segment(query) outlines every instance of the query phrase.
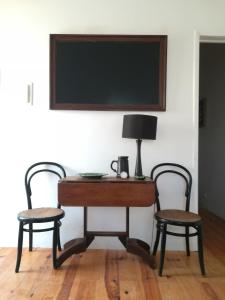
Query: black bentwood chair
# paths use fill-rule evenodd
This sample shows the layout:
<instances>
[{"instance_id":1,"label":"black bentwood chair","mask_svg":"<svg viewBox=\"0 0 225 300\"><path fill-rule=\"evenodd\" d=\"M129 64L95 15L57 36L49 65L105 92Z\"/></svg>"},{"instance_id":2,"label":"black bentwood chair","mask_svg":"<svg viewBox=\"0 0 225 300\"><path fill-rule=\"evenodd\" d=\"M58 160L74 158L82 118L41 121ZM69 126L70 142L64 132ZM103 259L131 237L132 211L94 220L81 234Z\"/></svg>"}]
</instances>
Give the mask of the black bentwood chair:
<instances>
[{"instance_id":1,"label":"black bentwood chair","mask_svg":"<svg viewBox=\"0 0 225 300\"><path fill-rule=\"evenodd\" d=\"M157 165L152 169L150 177L155 182L156 190L156 199L157 211L155 214L155 218L157 221L157 229L156 238L153 251L153 255L156 255L160 237L160 234L162 234L161 243L160 264L159 269L159 276L162 276L166 244L166 234L180 237L184 237L186 242L186 250L187 256L190 256L189 237L196 236L198 237L198 251L200 267L202 275L205 275L205 271L203 255L202 232L202 221L201 217L197 214L193 213L189 211L190 205L190 200L192 184L192 177L190 173L184 166L174 163L162 163ZM159 189L159 178L165 177L161 183L165 184L165 179L170 179L165 175L171 175L180 177L184 183L184 190L185 208L184 210L174 209L161 209L159 197L160 196ZM184 227L185 231L184 233L179 233L166 230L168 225L179 226ZM196 232L190 234L189 230L192 226ZM179 185L180 181L177 181Z\"/></svg>"},{"instance_id":2,"label":"black bentwood chair","mask_svg":"<svg viewBox=\"0 0 225 300\"><path fill-rule=\"evenodd\" d=\"M65 212L61 209L58 203L57 208L49 207L45 207L33 208L31 199L32 194L31 183L35 175L42 173L47 173L56 176L60 179L66 176L66 173L63 167L57 163L53 162L39 162L30 166L26 172L25 177L25 185L26 193L27 197L28 209L23 211L19 213L17 217L19 221L19 234L18 239L17 260L16 265L15 272L19 272L20 263L22 254L23 238L23 232L29 232L29 251L32 251L33 243L33 233L38 232L53 231L53 246L52 250L53 260L53 267L57 266L56 265L57 245L59 251L61 250L59 228L61 224L61 220L64 216ZM54 225L49 224L48 228L34 229L32 224L38 223L48 223L53 221Z\"/></svg>"}]
</instances>

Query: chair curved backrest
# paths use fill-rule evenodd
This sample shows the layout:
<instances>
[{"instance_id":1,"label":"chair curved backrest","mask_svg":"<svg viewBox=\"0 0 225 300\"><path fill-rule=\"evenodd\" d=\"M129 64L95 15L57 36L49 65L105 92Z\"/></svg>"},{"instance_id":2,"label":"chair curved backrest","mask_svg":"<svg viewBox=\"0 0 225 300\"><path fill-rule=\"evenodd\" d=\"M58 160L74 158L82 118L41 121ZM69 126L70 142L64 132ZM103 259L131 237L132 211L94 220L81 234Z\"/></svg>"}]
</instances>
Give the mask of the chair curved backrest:
<instances>
[{"instance_id":1,"label":"chair curved backrest","mask_svg":"<svg viewBox=\"0 0 225 300\"><path fill-rule=\"evenodd\" d=\"M32 209L32 203L31 199L32 193L31 185L31 181L36 174L44 172L49 173L55 174L59 179L66 177L66 173L64 168L59 164L54 162L37 162L39 163L32 164L27 170L25 174L25 187L27 199L28 209ZM60 208L60 206L58 203L58 208Z\"/></svg>"},{"instance_id":2,"label":"chair curved backrest","mask_svg":"<svg viewBox=\"0 0 225 300\"><path fill-rule=\"evenodd\" d=\"M157 165L153 168L151 172L150 177L155 183L155 191L157 210L161 210L159 197L158 180L162 175L170 173L175 174L183 178L185 185L185 200L186 198L185 209L187 211L189 211L190 207L190 200L192 184L192 178L191 174L187 168L179 164L173 163L162 163Z\"/></svg>"}]
</instances>

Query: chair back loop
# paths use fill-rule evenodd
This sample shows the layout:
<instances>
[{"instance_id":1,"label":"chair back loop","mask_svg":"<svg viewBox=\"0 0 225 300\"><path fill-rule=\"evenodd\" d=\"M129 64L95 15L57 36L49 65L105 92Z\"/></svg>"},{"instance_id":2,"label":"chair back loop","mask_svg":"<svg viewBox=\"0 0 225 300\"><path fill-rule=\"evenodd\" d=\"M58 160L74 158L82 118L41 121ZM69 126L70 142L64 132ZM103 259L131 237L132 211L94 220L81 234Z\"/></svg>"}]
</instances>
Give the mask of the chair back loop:
<instances>
[{"instance_id":1,"label":"chair back loop","mask_svg":"<svg viewBox=\"0 0 225 300\"><path fill-rule=\"evenodd\" d=\"M190 200L192 184L192 178L191 174L187 168L179 164L173 163L162 163L157 165L153 168L151 172L150 177L155 183L155 192L157 208L158 211L161 210L160 202L159 197L158 180L162 175L170 173L175 174L179 176L184 180L185 186L185 191L184 193L186 201L185 202L185 210L189 212L190 206Z\"/></svg>"},{"instance_id":2,"label":"chair back loop","mask_svg":"<svg viewBox=\"0 0 225 300\"><path fill-rule=\"evenodd\" d=\"M39 163L32 164L27 170L25 174L25 187L27 199L28 209L32 209L32 202L31 197L32 195L31 182L34 176L38 174L39 173L50 173L54 174L60 179L66 177L66 173L64 168L59 164L54 162L37 162ZM60 206L58 203L57 207L60 208Z\"/></svg>"}]
</instances>

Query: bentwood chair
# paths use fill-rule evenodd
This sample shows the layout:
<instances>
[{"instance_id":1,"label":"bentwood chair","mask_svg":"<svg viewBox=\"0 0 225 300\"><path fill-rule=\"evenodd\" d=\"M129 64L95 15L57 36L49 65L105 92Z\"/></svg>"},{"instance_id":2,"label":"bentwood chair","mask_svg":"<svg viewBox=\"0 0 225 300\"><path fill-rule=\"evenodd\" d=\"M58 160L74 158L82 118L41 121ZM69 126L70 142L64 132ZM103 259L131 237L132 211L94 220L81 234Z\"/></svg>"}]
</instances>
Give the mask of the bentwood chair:
<instances>
[{"instance_id":1,"label":"bentwood chair","mask_svg":"<svg viewBox=\"0 0 225 300\"><path fill-rule=\"evenodd\" d=\"M174 163L162 163L155 166L152 170L150 176L155 183L156 191L156 199L157 211L154 216L157 221L157 228L156 237L153 250L153 255L156 255L157 250L161 234L161 242L160 260L159 271L159 276L162 276L166 244L166 239L167 235L171 235L179 237L184 237L186 242L186 253L188 257L190 254L189 237L197 236L198 244L198 252L200 267L202 275L205 275L205 271L203 255L202 232L202 218L197 214L189 211L190 207L190 202L192 183L192 178L191 174L184 166ZM160 198L160 192L163 184L169 186L168 180L173 179L170 177L178 177L176 181L177 184L181 184L179 191L183 191L183 196L184 204L183 209L172 208L165 209L161 209ZM185 228L184 229L184 233L180 233L176 231L168 230L168 226L171 225ZM168 198L164 195L167 198L165 206L171 207L171 199ZM190 233L190 228L194 229Z\"/></svg>"},{"instance_id":2,"label":"bentwood chair","mask_svg":"<svg viewBox=\"0 0 225 300\"><path fill-rule=\"evenodd\" d=\"M20 263L21 261L23 241L23 232L29 232L29 251L32 251L33 245L33 233L36 233L49 231L53 231L53 245L52 249L53 263L53 267L57 266L56 265L57 245L59 251L61 250L59 229L61 225L61 220L64 216L64 212L61 208L59 204L57 204L57 208L51 207L41 207L33 208L32 202L33 181L38 182L33 179L39 180L44 177L44 173L49 182L54 177L60 179L66 176L66 173L64 169L60 164L53 162L39 162L34 164L29 167L25 174L25 188L26 192L28 209L20 212L17 216L19 223L19 233L18 238L17 259L15 272L19 272ZM45 228L34 228L33 225L38 223L48 223ZM40 176L36 176L39 174Z\"/></svg>"}]
</instances>

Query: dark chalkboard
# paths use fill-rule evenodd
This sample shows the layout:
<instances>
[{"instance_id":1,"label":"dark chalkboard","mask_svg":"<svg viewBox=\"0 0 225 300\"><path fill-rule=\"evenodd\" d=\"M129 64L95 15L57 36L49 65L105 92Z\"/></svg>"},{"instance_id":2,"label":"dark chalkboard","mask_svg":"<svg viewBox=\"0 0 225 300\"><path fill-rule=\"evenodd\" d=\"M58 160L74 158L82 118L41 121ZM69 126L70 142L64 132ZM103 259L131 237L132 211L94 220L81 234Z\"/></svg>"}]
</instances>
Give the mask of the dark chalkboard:
<instances>
[{"instance_id":1,"label":"dark chalkboard","mask_svg":"<svg viewBox=\"0 0 225 300\"><path fill-rule=\"evenodd\" d=\"M117 36L95 35L50 35L50 109L57 109L108 110L165 110L166 68L166 56L167 36Z\"/></svg>"}]
</instances>

